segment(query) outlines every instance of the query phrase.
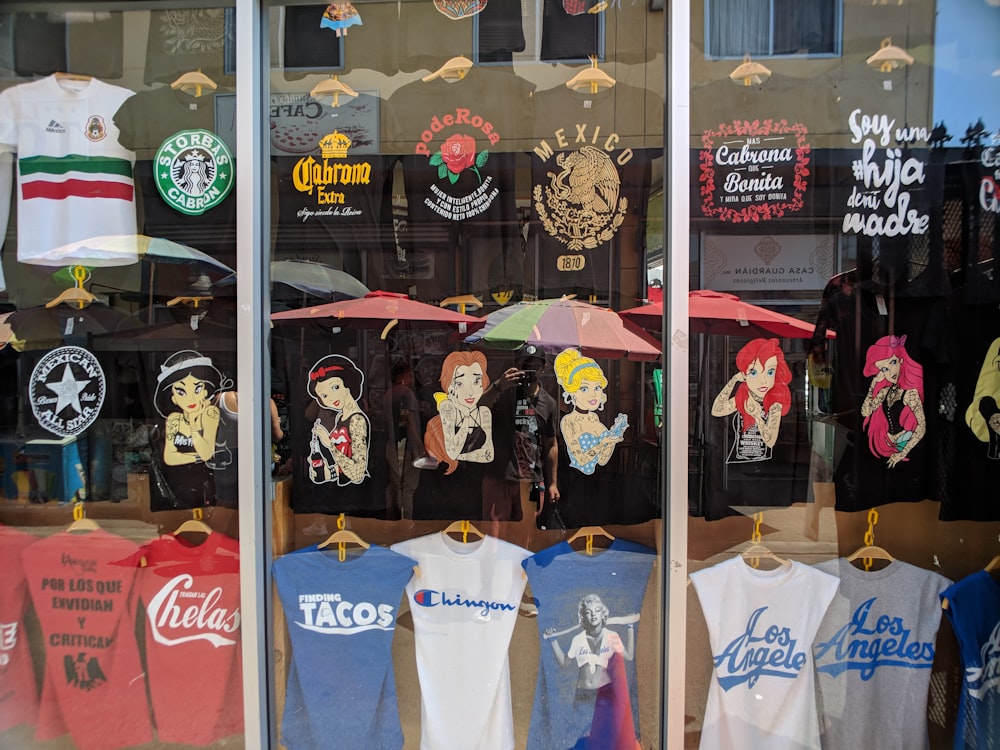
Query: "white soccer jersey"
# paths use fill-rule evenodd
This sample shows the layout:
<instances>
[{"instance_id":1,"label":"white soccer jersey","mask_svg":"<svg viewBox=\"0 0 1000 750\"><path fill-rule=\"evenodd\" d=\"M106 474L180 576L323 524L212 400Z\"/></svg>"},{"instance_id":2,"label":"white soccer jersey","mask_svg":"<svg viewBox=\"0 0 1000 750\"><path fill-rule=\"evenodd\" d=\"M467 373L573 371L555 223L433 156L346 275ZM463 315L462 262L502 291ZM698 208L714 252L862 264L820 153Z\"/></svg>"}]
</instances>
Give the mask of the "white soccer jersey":
<instances>
[{"instance_id":1,"label":"white soccer jersey","mask_svg":"<svg viewBox=\"0 0 1000 750\"><path fill-rule=\"evenodd\" d=\"M70 265L77 262L93 266L125 265L136 261L137 255L129 253L97 260L85 255L55 254L57 248L95 236L134 235L137 227L132 170L135 154L120 145L113 115L133 91L94 79L82 80L51 76L9 88L0 93L0 152L17 152L17 208L18 226L17 255L20 262L44 265Z\"/></svg>"}]
</instances>

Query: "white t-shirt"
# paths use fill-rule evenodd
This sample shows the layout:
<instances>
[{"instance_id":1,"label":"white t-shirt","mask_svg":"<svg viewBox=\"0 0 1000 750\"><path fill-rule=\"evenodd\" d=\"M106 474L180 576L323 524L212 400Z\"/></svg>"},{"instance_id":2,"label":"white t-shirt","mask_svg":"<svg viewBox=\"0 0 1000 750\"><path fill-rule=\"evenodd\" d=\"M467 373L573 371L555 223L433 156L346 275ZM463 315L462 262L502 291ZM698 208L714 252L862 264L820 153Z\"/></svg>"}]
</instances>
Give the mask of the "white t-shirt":
<instances>
[{"instance_id":1,"label":"white t-shirt","mask_svg":"<svg viewBox=\"0 0 1000 750\"><path fill-rule=\"evenodd\" d=\"M93 266L125 265L136 262L137 254L126 252L107 258L96 258L86 254L56 256L53 251L68 244L99 236L135 235L137 227L132 169L135 155L120 145L113 115L133 91L92 78L84 81L51 77L20 84L0 92L0 152L17 152L18 261L27 263L65 266L77 263Z\"/></svg>"},{"instance_id":2,"label":"white t-shirt","mask_svg":"<svg viewBox=\"0 0 1000 750\"><path fill-rule=\"evenodd\" d=\"M512 750L514 741L508 650L526 580L521 564L532 552L491 536L464 544L440 532L393 544L391 550L417 561L419 574L413 576L406 588L414 624L417 668L421 691L421 750Z\"/></svg>"},{"instance_id":3,"label":"white t-shirt","mask_svg":"<svg viewBox=\"0 0 1000 750\"><path fill-rule=\"evenodd\" d=\"M801 750L821 747L814 684L812 643L825 612L837 590L838 578L797 562L772 570L753 570L741 556L690 574L707 622L714 666L700 743L702 750L760 750Z\"/></svg>"}]
</instances>

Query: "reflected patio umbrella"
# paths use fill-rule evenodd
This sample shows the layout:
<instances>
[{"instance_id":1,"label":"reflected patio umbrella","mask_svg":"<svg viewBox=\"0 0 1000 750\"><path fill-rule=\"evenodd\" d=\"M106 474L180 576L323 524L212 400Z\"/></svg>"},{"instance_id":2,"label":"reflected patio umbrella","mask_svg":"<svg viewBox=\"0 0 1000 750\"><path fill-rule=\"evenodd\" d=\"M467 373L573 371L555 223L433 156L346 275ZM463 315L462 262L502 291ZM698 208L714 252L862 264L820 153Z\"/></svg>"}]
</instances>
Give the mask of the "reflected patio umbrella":
<instances>
[{"instance_id":1,"label":"reflected patio umbrella","mask_svg":"<svg viewBox=\"0 0 1000 750\"><path fill-rule=\"evenodd\" d=\"M88 337L132 330L140 327L142 323L136 317L99 303L92 303L81 309L63 305L55 307L39 306L14 311L0 316L0 348L9 345L18 351L55 348L66 343L79 341Z\"/></svg>"},{"instance_id":2,"label":"reflected patio umbrella","mask_svg":"<svg viewBox=\"0 0 1000 750\"><path fill-rule=\"evenodd\" d=\"M46 265L72 265L77 264L93 267L103 267L129 265L145 260L159 262L200 266L205 270L221 275L233 273L233 269L209 255L189 246L163 238L139 234L95 236L56 248L46 256Z\"/></svg>"},{"instance_id":3,"label":"reflected patio umbrella","mask_svg":"<svg viewBox=\"0 0 1000 750\"><path fill-rule=\"evenodd\" d=\"M453 328L464 334L484 324L483 319L410 299L407 295L383 291L372 291L357 299L350 299L294 310L271 313L272 321L291 321L314 320L338 325L351 325L356 327L382 329L382 339L395 325L405 322L410 328Z\"/></svg>"},{"instance_id":4,"label":"reflected patio umbrella","mask_svg":"<svg viewBox=\"0 0 1000 750\"><path fill-rule=\"evenodd\" d=\"M330 301L359 298L368 294L371 290L351 274L323 263L296 259L273 261L270 265L270 280L272 288L272 311L315 305L317 300ZM235 286L238 274L234 273L216 282L213 289ZM295 291L290 294L288 288ZM280 289L279 285L288 289Z\"/></svg>"},{"instance_id":5,"label":"reflected patio umbrella","mask_svg":"<svg viewBox=\"0 0 1000 750\"><path fill-rule=\"evenodd\" d=\"M814 325L785 314L745 302L735 295L707 290L689 291L689 327L691 333L700 333L739 336L750 338L812 338ZM662 301L620 311L621 316L649 330L659 331L662 325L663 307Z\"/></svg>"},{"instance_id":6,"label":"reflected patio umbrella","mask_svg":"<svg viewBox=\"0 0 1000 750\"><path fill-rule=\"evenodd\" d=\"M589 357L649 361L659 359L661 352L659 342L643 331L627 327L622 319L612 310L572 299L562 298L518 303L491 313L486 317L486 324L481 330L466 338L466 342L494 348L512 350L530 343L553 354L568 348L575 348Z\"/></svg>"}]
</instances>

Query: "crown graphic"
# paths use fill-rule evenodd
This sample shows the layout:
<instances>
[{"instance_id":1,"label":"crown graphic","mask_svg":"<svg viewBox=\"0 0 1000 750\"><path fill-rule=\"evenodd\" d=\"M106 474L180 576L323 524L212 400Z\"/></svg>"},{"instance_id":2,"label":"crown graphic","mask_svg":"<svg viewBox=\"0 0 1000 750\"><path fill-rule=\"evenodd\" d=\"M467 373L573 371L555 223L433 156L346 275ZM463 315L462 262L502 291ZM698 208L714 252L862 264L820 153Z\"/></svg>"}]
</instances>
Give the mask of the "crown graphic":
<instances>
[{"instance_id":1,"label":"crown graphic","mask_svg":"<svg viewBox=\"0 0 1000 750\"><path fill-rule=\"evenodd\" d=\"M352 143L351 139L338 131L334 131L320 139L319 144L323 158L345 158Z\"/></svg>"}]
</instances>

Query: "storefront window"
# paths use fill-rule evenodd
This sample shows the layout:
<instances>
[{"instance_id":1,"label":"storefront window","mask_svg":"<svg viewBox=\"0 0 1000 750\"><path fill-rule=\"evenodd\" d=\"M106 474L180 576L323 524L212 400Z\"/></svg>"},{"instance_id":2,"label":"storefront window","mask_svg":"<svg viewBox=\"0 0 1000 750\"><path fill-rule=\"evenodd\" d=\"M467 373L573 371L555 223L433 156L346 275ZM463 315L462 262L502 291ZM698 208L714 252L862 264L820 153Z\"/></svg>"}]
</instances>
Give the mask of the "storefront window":
<instances>
[{"instance_id":1,"label":"storefront window","mask_svg":"<svg viewBox=\"0 0 1000 750\"><path fill-rule=\"evenodd\" d=\"M995 387L1000 326L993 267L997 248L996 149L1000 124L996 93L1000 9L985 3L836 4L816 26L818 4L781 17L741 3L739 16L708 0L691 8L689 367L688 597L685 742L692 747L985 747L996 742L995 647L1000 605L995 582L1000 529L995 494Z\"/></svg>"}]
</instances>

